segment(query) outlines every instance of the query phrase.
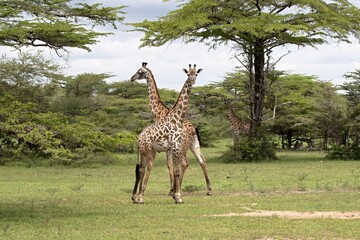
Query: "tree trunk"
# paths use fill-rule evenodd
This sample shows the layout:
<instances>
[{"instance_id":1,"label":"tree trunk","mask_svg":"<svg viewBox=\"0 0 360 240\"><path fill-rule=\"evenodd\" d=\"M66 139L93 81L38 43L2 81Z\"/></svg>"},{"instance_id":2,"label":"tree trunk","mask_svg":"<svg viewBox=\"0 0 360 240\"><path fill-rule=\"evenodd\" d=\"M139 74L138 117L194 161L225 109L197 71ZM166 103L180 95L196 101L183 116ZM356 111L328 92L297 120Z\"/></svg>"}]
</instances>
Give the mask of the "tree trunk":
<instances>
[{"instance_id":1,"label":"tree trunk","mask_svg":"<svg viewBox=\"0 0 360 240\"><path fill-rule=\"evenodd\" d=\"M258 133L258 128L260 127L262 119L262 112L264 103L265 89L265 77L264 73L265 61L265 49L264 44L262 40L259 40L254 43L253 57L254 77L252 73L250 73L249 85L250 91L250 115L251 121L250 126L250 130L249 134L250 138L257 138L259 134Z\"/></svg>"},{"instance_id":2,"label":"tree trunk","mask_svg":"<svg viewBox=\"0 0 360 240\"><path fill-rule=\"evenodd\" d=\"M292 141L293 133L291 130L287 132L287 137L288 149L291 149L292 145Z\"/></svg>"},{"instance_id":3,"label":"tree trunk","mask_svg":"<svg viewBox=\"0 0 360 240\"><path fill-rule=\"evenodd\" d=\"M284 134L281 134L281 143L282 149L285 149L286 148Z\"/></svg>"}]
</instances>

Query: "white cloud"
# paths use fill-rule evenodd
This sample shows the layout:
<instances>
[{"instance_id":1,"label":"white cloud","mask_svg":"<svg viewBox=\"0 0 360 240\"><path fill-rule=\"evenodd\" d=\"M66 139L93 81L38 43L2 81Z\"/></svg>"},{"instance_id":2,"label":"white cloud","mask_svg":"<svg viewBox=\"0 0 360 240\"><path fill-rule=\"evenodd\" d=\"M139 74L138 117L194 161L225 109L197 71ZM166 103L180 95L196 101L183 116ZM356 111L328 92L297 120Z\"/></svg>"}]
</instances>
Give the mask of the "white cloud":
<instances>
[{"instance_id":1,"label":"white cloud","mask_svg":"<svg viewBox=\"0 0 360 240\"><path fill-rule=\"evenodd\" d=\"M318 76L319 80L328 80L336 84L340 84L344 82L343 75L360 67L360 60L358 54L360 51L360 45L354 41L354 44L344 44L346 43L325 45L320 46L316 49L308 47L298 49L294 47L287 49L291 51L291 53L283 58L277 65L277 69L285 70L289 70L293 73L312 75ZM283 49L282 51L278 51L275 55L278 57L288 51Z\"/></svg>"},{"instance_id":2,"label":"white cloud","mask_svg":"<svg viewBox=\"0 0 360 240\"><path fill-rule=\"evenodd\" d=\"M149 63L148 67L153 71L159 87L180 90L187 76L180 69L187 68L188 64L197 64L198 68L203 68L204 71L199 75L198 79L197 86L203 85L215 81L220 81L226 73L232 71L235 66L235 61L228 61L232 57L230 50L224 47L220 47L217 51L209 51L207 47L201 44L196 43L184 45L180 42L176 42L166 46L155 48L137 48L140 44L140 35L136 34L125 40L121 40L124 33L119 33L114 37L108 38L104 38L101 43L93 47L90 53L80 50L73 50L69 62L70 68L66 70L67 73L73 75L85 72L89 72L100 73L104 72L116 75L110 81L128 80L138 69L144 61Z\"/></svg>"}]
</instances>

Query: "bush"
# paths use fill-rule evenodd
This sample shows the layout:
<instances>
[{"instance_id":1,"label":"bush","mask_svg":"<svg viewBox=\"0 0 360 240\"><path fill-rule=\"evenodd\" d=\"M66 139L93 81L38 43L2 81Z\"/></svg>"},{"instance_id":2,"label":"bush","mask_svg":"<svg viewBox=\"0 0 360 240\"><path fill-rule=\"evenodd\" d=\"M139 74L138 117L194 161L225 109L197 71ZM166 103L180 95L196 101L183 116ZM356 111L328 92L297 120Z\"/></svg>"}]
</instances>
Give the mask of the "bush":
<instances>
[{"instance_id":1,"label":"bush","mask_svg":"<svg viewBox=\"0 0 360 240\"><path fill-rule=\"evenodd\" d=\"M248 162L263 161L272 160L276 159L276 153L274 148L270 142L266 137L261 138L258 140L254 139L250 139L247 137L243 137L239 142L237 149L238 149L237 154L234 146L230 146L228 150L222 157L227 162Z\"/></svg>"},{"instance_id":2,"label":"bush","mask_svg":"<svg viewBox=\"0 0 360 240\"><path fill-rule=\"evenodd\" d=\"M346 147L342 145L342 146L332 148L332 149L327 152L326 157L327 159L334 160L360 160L360 147L357 145L353 145L349 147Z\"/></svg>"},{"instance_id":3,"label":"bush","mask_svg":"<svg viewBox=\"0 0 360 240\"><path fill-rule=\"evenodd\" d=\"M106 133L94 123L90 121L85 117L71 117L67 116L62 113L54 113L50 112L42 113L37 112L37 108L36 104L30 103L25 104L8 98L0 98L0 103L2 107L0 110L0 156L7 157L15 156L16 158L27 157L49 158L58 160L66 165L78 160L85 159L93 161L98 158L96 154L101 153L104 155L111 152L116 152L123 151L132 152L136 139L136 135L130 132L112 133ZM0 162L1 165L5 162Z\"/></svg>"}]
</instances>

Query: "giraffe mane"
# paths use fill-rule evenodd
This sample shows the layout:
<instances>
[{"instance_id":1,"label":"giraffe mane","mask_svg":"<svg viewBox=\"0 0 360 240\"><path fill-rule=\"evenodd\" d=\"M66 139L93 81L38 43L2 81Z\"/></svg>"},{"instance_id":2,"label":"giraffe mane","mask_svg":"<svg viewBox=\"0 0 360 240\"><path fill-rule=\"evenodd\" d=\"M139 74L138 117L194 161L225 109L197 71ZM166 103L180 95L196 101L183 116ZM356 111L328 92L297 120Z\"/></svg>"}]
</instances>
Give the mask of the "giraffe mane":
<instances>
[{"instance_id":1,"label":"giraffe mane","mask_svg":"<svg viewBox=\"0 0 360 240\"><path fill-rule=\"evenodd\" d=\"M148 72L153 80L154 87L156 92L156 94L159 100L159 103L169 110L169 108L165 105L161 99L158 89L157 84L155 80L155 78L151 70L150 69L145 67L145 68Z\"/></svg>"}]
</instances>

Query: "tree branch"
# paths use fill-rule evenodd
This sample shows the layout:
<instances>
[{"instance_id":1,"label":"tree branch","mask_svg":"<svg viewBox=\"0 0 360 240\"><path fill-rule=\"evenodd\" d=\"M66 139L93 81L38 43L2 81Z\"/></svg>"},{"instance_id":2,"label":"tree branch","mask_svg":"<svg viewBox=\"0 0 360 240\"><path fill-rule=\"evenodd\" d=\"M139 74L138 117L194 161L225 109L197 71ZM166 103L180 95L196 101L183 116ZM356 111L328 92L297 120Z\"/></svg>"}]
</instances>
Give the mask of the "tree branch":
<instances>
[{"instance_id":1,"label":"tree branch","mask_svg":"<svg viewBox=\"0 0 360 240\"><path fill-rule=\"evenodd\" d=\"M279 57L278 60L277 60L272 64L268 67L270 68L273 68L282 58L290 54L291 51L289 49L288 52Z\"/></svg>"},{"instance_id":2,"label":"tree branch","mask_svg":"<svg viewBox=\"0 0 360 240\"><path fill-rule=\"evenodd\" d=\"M261 8L259 4L259 0L256 0L256 6L259 12L259 16L261 13Z\"/></svg>"},{"instance_id":3,"label":"tree branch","mask_svg":"<svg viewBox=\"0 0 360 240\"><path fill-rule=\"evenodd\" d=\"M247 66L246 65L246 64L241 61L235 54L234 56L244 68L248 71L250 71L249 67Z\"/></svg>"},{"instance_id":4,"label":"tree branch","mask_svg":"<svg viewBox=\"0 0 360 240\"><path fill-rule=\"evenodd\" d=\"M275 105L273 111L273 116L270 118L263 120L262 121L263 123L274 119L276 118L276 109L281 106L293 103L293 101L289 101L284 103L282 103L278 105L277 104L277 93L275 96Z\"/></svg>"},{"instance_id":5,"label":"tree branch","mask_svg":"<svg viewBox=\"0 0 360 240\"><path fill-rule=\"evenodd\" d=\"M288 2L290 3L285 4L282 6L277 6L280 8L275 8L269 12L271 13L271 14L275 12L277 14L281 12L287 8L290 8L292 5L292 1ZM277 11L274 10L278 9L277 10Z\"/></svg>"}]
</instances>

